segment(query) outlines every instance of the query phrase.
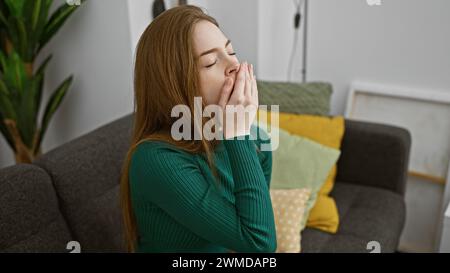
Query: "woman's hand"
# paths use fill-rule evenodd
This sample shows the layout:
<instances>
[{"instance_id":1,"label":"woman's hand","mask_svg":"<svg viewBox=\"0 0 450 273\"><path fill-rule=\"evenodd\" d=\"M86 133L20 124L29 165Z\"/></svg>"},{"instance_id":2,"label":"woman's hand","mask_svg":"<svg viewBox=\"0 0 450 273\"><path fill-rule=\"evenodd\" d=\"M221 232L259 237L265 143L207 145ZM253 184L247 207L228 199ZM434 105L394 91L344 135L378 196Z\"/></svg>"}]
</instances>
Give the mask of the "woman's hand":
<instances>
[{"instance_id":1,"label":"woman's hand","mask_svg":"<svg viewBox=\"0 0 450 273\"><path fill-rule=\"evenodd\" d=\"M233 78L227 78L221 92L221 93L218 105L223 109L223 131L225 139L243 135L250 135L250 128L255 118L258 107L258 93L256 79L253 70L253 65L250 65L245 62L240 65L239 71L237 72L236 81L233 86Z\"/></svg>"}]
</instances>

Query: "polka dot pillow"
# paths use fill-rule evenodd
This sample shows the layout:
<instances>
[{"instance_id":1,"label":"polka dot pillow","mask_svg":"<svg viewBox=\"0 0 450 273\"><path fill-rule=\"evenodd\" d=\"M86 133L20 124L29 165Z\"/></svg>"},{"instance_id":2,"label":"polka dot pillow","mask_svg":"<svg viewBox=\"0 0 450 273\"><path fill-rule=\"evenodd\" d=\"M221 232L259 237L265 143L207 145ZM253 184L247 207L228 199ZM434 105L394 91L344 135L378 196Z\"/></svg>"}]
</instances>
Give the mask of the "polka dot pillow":
<instances>
[{"instance_id":1,"label":"polka dot pillow","mask_svg":"<svg viewBox=\"0 0 450 273\"><path fill-rule=\"evenodd\" d=\"M298 188L294 189L270 189L271 200L273 209L276 229L277 246L276 253L299 253L301 250L301 236L302 220L305 214L306 204L311 194L311 190L307 188Z\"/></svg>"}]
</instances>

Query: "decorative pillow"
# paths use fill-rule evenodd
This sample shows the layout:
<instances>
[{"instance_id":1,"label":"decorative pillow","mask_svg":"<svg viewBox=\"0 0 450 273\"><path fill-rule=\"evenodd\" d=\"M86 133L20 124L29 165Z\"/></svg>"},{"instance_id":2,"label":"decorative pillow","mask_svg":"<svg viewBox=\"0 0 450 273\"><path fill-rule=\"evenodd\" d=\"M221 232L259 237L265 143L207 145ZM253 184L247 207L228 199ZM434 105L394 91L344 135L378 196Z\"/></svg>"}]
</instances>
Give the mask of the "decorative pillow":
<instances>
[{"instance_id":1,"label":"decorative pillow","mask_svg":"<svg viewBox=\"0 0 450 273\"><path fill-rule=\"evenodd\" d=\"M259 98L259 103L262 105L279 105L279 111L281 112L302 114L323 115L328 115L330 110L330 101L332 93L332 85L325 82L313 82L303 83L281 82L257 81Z\"/></svg>"},{"instance_id":2,"label":"decorative pillow","mask_svg":"<svg viewBox=\"0 0 450 273\"><path fill-rule=\"evenodd\" d=\"M297 189L270 189L271 198L274 215L276 230L277 246L276 253L299 253L301 250L301 225L302 219L305 215L306 203L310 196L311 190L307 188L301 188Z\"/></svg>"},{"instance_id":3,"label":"decorative pillow","mask_svg":"<svg viewBox=\"0 0 450 273\"><path fill-rule=\"evenodd\" d=\"M340 116L332 117L325 117L309 115L302 115L283 113L279 113L279 127L293 134L307 138L313 141L334 149L340 149L341 142L344 134L344 118ZM339 217L337 208L334 199L329 195L334 185L334 181L336 174L336 165L334 165L329 172L323 185L317 195L317 200L315 200L316 195L313 190L308 204L310 209L306 209L307 216L303 220L307 221L306 226L314 228L331 233L336 233L339 225ZM271 114L259 109L260 114L267 114L269 118ZM279 147L283 146L280 138ZM270 118L266 121L270 124Z\"/></svg>"}]
</instances>

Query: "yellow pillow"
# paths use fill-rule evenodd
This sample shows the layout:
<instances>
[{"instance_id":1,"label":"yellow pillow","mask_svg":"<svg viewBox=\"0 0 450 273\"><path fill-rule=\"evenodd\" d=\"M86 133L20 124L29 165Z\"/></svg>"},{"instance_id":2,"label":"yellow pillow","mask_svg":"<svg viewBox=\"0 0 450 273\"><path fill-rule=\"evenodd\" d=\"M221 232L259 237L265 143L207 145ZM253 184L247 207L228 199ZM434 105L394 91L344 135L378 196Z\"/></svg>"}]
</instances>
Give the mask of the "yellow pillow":
<instances>
[{"instance_id":1,"label":"yellow pillow","mask_svg":"<svg viewBox=\"0 0 450 273\"><path fill-rule=\"evenodd\" d=\"M344 120L342 116L329 117L312 115L295 114L285 113L279 113L279 127L293 134L305 137L331 148L340 149L345 127ZM339 217L337 208L334 199L328 195L333 187L337 169L335 164L329 174L324 184L318 194L316 203L309 213L306 226L318 229L331 233L336 233L339 225ZM271 122L270 118L271 116L270 112L259 110L259 114L263 115L267 114L267 123L270 124Z\"/></svg>"},{"instance_id":2,"label":"yellow pillow","mask_svg":"<svg viewBox=\"0 0 450 273\"><path fill-rule=\"evenodd\" d=\"M276 230L277 246L276 253L299 253L301 250L301 223L305 215L306 203L310 196L311 190L306 188L299 188L297 189L270 189L271 200L273 209Z\"/></svg>"}]
</instances>

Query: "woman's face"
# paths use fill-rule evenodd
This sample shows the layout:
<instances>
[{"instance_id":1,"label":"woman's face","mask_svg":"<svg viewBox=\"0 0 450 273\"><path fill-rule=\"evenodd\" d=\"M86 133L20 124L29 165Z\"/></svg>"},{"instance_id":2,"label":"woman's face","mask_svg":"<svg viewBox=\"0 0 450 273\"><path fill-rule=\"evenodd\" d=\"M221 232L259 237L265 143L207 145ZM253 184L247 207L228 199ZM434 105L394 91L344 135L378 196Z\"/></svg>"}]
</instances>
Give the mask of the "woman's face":
<instances>
[{"instance_id":1,"label":"woman's face","mask_svg":"<svg viewBox=\"0 0 450 273\"><path fill-rule=\"evenodd\" d=\"M221 90L227 77L231 77L234 81L240 64L233 50L231 43L217 26L210 22L205 20L203 20L195 24L193 36L195 55L197 58L202 99L205 101L206 105L217 104L219 100Z\"/></svg>"}]
</instances>

